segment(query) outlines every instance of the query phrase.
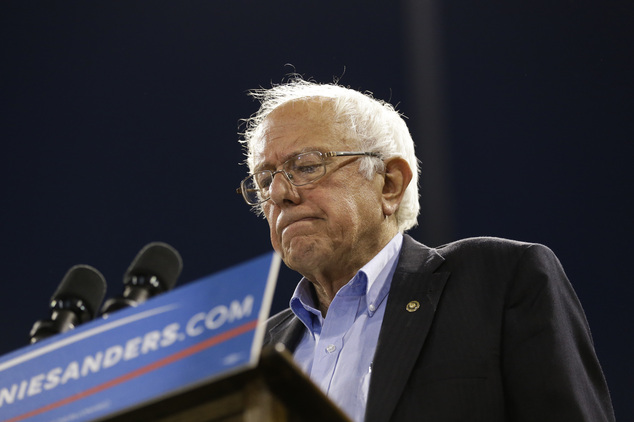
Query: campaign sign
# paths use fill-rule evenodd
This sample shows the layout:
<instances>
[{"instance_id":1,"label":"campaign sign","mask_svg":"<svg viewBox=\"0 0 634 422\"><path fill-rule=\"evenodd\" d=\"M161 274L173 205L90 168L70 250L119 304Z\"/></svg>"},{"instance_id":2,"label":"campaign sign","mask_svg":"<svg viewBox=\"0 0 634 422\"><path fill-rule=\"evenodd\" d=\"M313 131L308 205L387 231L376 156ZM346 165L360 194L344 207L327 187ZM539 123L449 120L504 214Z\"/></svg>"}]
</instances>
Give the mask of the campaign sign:
<instances>
[{"instance_id":1,"label":"campaign sign","mask_svg":"<svg viewBox=\"0 0 634 422\"><path fill-rule=\"evenodd\" d=\"M55 336L11 353L0 359L0 420L8 422L27 421L65 422L87 421L111 415L161 397L256 365L263 337L264 322L268 316L280 262L277 254L271 253L188 284L153 298L137 307L119 310L104 318L92 321L66 333Z\"/></svg>"}]
</instances>

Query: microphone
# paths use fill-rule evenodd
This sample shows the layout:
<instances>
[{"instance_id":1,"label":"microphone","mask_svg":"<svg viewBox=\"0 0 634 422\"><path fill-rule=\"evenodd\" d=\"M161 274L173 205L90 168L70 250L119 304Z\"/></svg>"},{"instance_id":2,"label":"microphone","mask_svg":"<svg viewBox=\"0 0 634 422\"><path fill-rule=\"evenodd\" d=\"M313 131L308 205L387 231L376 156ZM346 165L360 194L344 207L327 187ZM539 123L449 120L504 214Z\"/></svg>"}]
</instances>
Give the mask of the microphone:
<instances>
[{"instance_id":1,"label":"microphone","mask_svg":"<svg viewBox=\"0 0 634 422\"><path fill-rule=\"evenodd\" d=\"M35 343L50 336L68 331L83 323L93 319L105 295L106 287L106 281L99 271L89 265L74 265L68 271L50 300L51 318L38 321L34 324L30 333L30 342Z\"/></svg>"},{"instance_id":2,"label":"microphone","mask_svg":"<svg viewBox=\"0 0 634 422\"><path fill-rule=\"evenodd\" d=\"M152 242L142 248L129 267L124 275L123 282L125 287L122 296L109 299L104 303L100 314L104 315L129 306L135 307L152 297L173 288L182 269L182 260L180 254L171 246L162 242Z\"/></svg>"}]
</instances>

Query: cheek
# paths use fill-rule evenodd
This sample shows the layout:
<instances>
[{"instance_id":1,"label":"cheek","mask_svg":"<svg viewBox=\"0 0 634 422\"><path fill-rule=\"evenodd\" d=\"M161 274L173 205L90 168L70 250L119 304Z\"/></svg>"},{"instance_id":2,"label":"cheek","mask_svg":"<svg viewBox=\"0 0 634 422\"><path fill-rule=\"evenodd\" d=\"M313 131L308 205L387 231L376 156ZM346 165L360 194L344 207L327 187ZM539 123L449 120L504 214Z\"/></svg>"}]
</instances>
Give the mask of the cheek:
<instances>
[{"instance_id":1,"label":"cheek","mask_svg":"<svg viewBox=\"0 0 634 422\"><path fill-rule=\"evenodd\" d=\"M327 228L328 227L329 235L334 239L340 239L345 243L349 241L354 241L360 226L364 225L364 205L356 201L354 197L349 196L347 197L340 197L332 202L332 206L325 210L326 214L329 216Z\"/></svg>"},{"instance_id":2,"label":"cheek","mask_svg":"<svg viewBox=\"0 0 634 422\"><path fill-rule=\"evenodd\" d=\"M269 226L270 235L270 239L273 247L277 252L278 248L279 241L277 238L275 227L275 223L277 215L274 212L274 208L270 206L263 206L263 213L266 219Z\"/></svg>"},{"instance_id":3,"label":"cheek","mask_svg":"<svg viewBox=\"0 0 634 422\"><path fill-rule=\"evenodd\" d=\"M346 207L339 212L345 212L346 217L342 223L348 224L362 230L367 227L375 227L382 219L382 208L375 192L368 189L359 189L352 195L345 200L341 205Z\"/></svg>"}]
</instances>

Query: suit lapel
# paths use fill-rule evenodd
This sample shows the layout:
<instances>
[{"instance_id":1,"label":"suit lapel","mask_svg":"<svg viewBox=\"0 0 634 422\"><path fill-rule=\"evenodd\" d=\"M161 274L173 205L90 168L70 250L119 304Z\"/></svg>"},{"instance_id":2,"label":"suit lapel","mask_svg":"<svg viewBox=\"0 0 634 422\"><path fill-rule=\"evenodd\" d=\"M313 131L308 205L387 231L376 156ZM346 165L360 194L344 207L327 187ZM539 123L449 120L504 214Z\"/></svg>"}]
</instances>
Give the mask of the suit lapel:
<instances>
[{"instance_id":1,"label":"suit lapel","mask_svg":"<svg viewBox=\"0 0 634 422\"><path fill-rule=\"evenodd\" d=\"M268 329L268 336L265 337L264 344L269 344L274 345L280 343L284 345L286 349L293 353L300 341L302 337L305 327L301 321L294 315L290 309L286 309L284 312L285 314L282 320Z\"/></svg>"},{"instance_id":2,"label":"suit lapel","mask_svg":"<svg viewBox=\"0 0 634 422\"><path fill-rule=\"evenodd\" d=\"M422 348L433 320L442 291L450 273L434 271L445 261L436 251L416 242L410 236L405 236L402 250L392 282L374 359L366 412L366 422L385 421L389 419L395 408Z\"/></svg>"}]
</instances>

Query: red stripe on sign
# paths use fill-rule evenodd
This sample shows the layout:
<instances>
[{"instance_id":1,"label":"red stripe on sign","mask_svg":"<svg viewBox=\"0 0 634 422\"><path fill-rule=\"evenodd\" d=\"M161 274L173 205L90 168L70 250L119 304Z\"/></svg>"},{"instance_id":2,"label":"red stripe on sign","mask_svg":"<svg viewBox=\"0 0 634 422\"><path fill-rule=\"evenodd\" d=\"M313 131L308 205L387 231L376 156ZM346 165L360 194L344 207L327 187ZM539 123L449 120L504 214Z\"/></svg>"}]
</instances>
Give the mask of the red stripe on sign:
<instances>
[{"instance_id":1,"label":"red stripe on sign","mask_svg":"<svg viewBox=\"0 0 634 422\"><path fill-rule=\"evenodd\" d=\"M226 332L210 338L164 358L109 381L56 402L15 417L4 422L17 422L41 414L98 393L121 384L178 361L204 350L226 341L252 330L257 326L257 320L254 320Z\"/></svg>"}]
</instances>

